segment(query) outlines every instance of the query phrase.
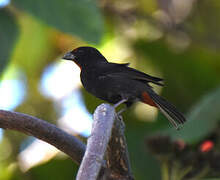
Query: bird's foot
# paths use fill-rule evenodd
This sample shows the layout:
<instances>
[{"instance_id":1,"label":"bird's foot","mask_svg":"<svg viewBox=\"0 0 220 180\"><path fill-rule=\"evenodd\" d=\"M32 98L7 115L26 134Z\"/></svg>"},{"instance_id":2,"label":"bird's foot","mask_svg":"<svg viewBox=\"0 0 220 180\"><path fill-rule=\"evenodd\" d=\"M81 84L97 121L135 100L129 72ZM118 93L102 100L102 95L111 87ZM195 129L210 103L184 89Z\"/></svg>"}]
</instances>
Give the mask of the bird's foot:
<instances>
[{"instance_id":1,"label":"bird's foot","mask_svg":"<svg viewBox=\"0 0 220 180\"><path fill-rule=\"evenodd\" d=\"M117 113L118 116L122 116L120 115L127 110L127 107L123 107L125 108L120 109Z\"/></svg>"}]
</instances>

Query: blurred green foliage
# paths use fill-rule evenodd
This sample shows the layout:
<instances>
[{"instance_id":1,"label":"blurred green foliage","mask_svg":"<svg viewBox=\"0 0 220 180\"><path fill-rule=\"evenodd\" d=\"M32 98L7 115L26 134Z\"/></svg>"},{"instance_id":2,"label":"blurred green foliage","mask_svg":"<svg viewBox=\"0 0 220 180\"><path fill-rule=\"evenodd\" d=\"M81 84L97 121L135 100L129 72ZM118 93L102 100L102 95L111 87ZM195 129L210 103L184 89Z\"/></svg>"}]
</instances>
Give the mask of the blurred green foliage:
<instances>
[{"instance_id":1,"label":"blurred green foliage","mask_svg":"<svg viewBox=\"0 0 220 180\"><path fill-rule=\"evenodd\" d=\"M213 92L212 92L204 97L192 108L187 117L188 121L180 132L175 132L177 131L170 130L171 135L174 139L178 139L180 138L189 143L194 143L198 142L202 139L203 139L207 136L217 127L219 118L220 116L220 112L218 108L220 105L219 96L220 98L220 89L218 88Z\"/></svg>"},{"instance_id":2,"label":"blurred green foliage","mask_svg":"<svg viewBox=\"0 0 220 180\"><path fill-rule=\"evenodd\" d=\"M0 62L0 74L2 73L7 63L7 61L10 55L11 55L11 51L16 40L16 38L18 34L18 28L15 20L12 14L6 10L5 9L1 9L3 10L0 10L0 31L0 38L1 42L0 55L1 53Z\"/></svg>"},{"instance_id":3,"label":"blurred green foliage","mask_svg":"<svg viewBox=\"0 0 220 180\"><path fill-rule=\"evenodd\" d=\"M151 154L145 145L145 138L157 134L166 134L175 139L181 139L189 145L197 146L218 128L220 116L219 110L220 94L219 86L220 82L220 40L219 36L220 24L218 20L220 16L220 4L218 0L194 2L190 1L183 1L184 5L173 4L169 1L119 0L108 1L82 0L47 1L13 0L11 4L0 10L0 74L13 67L20 68L25 75L27 87L26 99L14 110L33 115L55 123L60 116L59 102L44 96L39 92L39 86L43 72L48 65L59 59L68 50L86 44L97 47L110 61L117 60L131 62L131 66L156 76L160 76L165 79L165 87L158 90L160 94L177 106L186 116L188 121L181 130L177 131L171 127L165 117L160 114L152 116L151 114L147 115L142 111L137 111L139 103L123 114L126 127L126 134L133 172L136 179L161 179L161 162ZM4 131L3 139L0 143L0 180L17 180L22 179L26 180L45 179L69 179L75 177L77 170L76 166L69 158L59 159L55 158L29 170L25 173L20 170L17 158L18 154L21 150L21 145L26 141L26 136L9 131ZM81 91L88 111L92 114L97 105L103 102L92 96L83 89ZM216 145L215 151L219 151Z\"/></svg>"},{"instance_id":4,"label":"blurred green foliage","mask_svg":"<svg viewBox=\"0 0 220 180\"><path fill-rule=\"evenodd\" d=\"M73 179L76 177L76 173L78 166L74 164L73 164L71 159L61 158L56 158L47 163L40 166L35 167L30 170L30 174L36 178L37 179L44 180L63 179Z\"/></svg>"},{"instance_id":5,"label":"blurred green foliage","mask_svg":"<svg viewBox=\"0 0 220 180\"><path fill-rule=\"evenodd\" d=\"M103 22L102 17L94 1L83 0L79 1L77 0L71 1L65 0L61 1L57 0L52 0L45 2L44 0L40 0L35 2L34 3L28 0L22 0L20 1L13 1L14 5L19 8L29 13L37 18L41 21L58 29L64 32L72 34L78 36L87 41L91 43L98 43L100 40L103 33ZM88 17L92 19L89 22Z\"/></svg>"}]
</instances>

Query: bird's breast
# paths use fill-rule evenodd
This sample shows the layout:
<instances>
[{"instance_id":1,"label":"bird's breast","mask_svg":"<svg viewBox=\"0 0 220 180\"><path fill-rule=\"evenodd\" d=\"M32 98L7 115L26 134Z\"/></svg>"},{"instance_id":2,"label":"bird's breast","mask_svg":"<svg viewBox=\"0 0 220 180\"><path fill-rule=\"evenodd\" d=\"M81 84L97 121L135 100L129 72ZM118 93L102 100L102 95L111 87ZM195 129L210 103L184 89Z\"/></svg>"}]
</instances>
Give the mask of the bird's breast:
<instances>
[{"instance_id":1,"label":"bird's breast","mask_svg":"<svg viewBox=\"0 0 220 180\"><path fill-rule=\"evenodd\" d=\"M101 77L99 73L95 71L98 71L96 70L92 70L92 69L88 71L81 71L81 76L80 74L82 84L86 90L93 94L96 94L99 90L101 85L102 85L104 81L105 80L99 77Z\"/></svg>"}]
</instances>

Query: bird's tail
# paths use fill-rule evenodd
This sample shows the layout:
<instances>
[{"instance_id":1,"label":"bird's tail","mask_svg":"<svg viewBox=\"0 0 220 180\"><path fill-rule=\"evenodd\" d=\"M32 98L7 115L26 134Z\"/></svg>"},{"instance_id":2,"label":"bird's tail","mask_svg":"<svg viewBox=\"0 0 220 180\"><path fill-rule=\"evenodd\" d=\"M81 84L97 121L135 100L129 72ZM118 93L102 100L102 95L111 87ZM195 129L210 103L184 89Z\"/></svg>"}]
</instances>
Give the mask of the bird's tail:
<instances>
[{"instance_id":1,"label":"bird's tail","mask_svg":"<svg viewBox=\"0 0 220 180\"><path fill-rule=\"evenodd\" d=\"M159 108L159 109L166 117L174 126L177 130L178 129L178 125L183 124L186 120L182 113L178 111L176 107L167 101L167 100L153 92L153 90L150 90L150 92L144 92L142 95L142 102L146 103Z\"/></svg>"}]
</instances>

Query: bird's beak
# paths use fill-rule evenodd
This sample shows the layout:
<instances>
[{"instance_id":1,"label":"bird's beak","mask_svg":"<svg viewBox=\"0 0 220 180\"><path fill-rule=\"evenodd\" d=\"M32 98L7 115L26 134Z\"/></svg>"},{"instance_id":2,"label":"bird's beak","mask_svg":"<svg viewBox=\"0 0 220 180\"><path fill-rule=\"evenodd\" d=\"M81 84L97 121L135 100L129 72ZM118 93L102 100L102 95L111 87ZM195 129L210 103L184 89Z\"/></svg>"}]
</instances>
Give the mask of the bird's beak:
<instances>
[{"instance_id":1,"label":"bird's beak","mask_svg":"<svg viewBox=\"0 0 220 180\"><path fill-rule=\"evenodd\" d=\"M62 59L67 60L74 60L75 58L74 54L73 54L70 52L66 53L62 58Z\"/></svg>"}]
</instances>

